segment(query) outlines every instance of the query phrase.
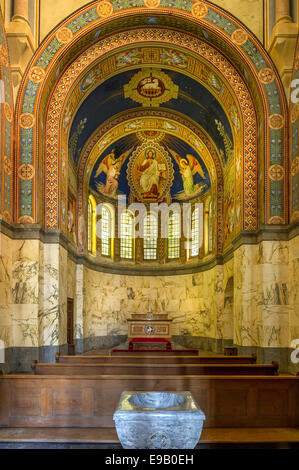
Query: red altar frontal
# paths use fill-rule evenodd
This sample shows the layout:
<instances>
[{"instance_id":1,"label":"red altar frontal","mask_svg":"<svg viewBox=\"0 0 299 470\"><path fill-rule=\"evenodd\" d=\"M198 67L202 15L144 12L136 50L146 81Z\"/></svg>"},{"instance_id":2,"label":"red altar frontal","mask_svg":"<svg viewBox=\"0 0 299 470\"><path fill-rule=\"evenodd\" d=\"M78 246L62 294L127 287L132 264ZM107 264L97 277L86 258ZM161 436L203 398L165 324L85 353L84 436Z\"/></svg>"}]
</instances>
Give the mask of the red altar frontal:
<instances>
[{"instance_id":1,"label":"red altar frontal","mask_svg":"<svg viewBox=\"0 0 299 470\"><path fill-rule=\"evenodd\" d=\"M158 314L148 313L146 314L132 314L128 320L128 340L130 344L134 344L134 348L142 347L141 348L157 346L158 347L164 348L170 345L171 337L171 325L172 319L168 318L168 314Z\"/></svg>"}]
</instances>

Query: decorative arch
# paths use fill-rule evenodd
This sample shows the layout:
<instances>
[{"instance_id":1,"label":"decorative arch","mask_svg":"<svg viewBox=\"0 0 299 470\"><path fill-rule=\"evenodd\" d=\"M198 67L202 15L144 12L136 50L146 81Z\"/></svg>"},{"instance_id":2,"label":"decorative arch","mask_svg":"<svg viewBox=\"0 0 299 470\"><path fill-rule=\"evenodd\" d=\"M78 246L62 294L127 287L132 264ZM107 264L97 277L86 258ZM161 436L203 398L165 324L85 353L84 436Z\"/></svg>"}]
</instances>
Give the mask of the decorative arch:
<instances>
[{"instance_id":1,"label":"decorative arch","mask_svg":"<svg viewBox=\"0 0 299 470\"><path fill-rule=\"evenodd\" d=\"M299 119L298 121L299 113L299 95L298 91L299 85L299 37L298 35L295 53L293 71L292 77L294 86L291 90L290 105L290 160L289 164L290 170L290 222L294 222L299 219Z\"/></svg>"},{"instance_id":2,"label":"decorative arch","mask_svg":"<svg viewBox=\"0 0 299 470\"><path fill-rule=\"evenodd\" d=\"M35 172L30 180L26 180L19 172L16 183L19 197L16 220L20 223L31 223L37 221L36 194L38 175L38 163L44 150L38 146L42 139L38 139L40 132L46 130L42 121L38 130L38 116L42 115L42 108L48 99L59 74L80 50L95 42L94 53L108 54L115 46L125 45L130 37L132 42L155 41L154 28L159 35L159 28L149 27L142 32L148 36L137 38L137 33L130 30L105 40L101 37L115 28L123 28L126 21L132 21L144 14L143 22L153 17L155 22L168 22L167 18L176 19L178 23L184 21L188 29L202 34L206 40L186 35L180 31L174 32L170 43L184 43L184 47L194 46L197 54L204 47L212 48L212 43L225 53L214 56L220 65L226 57L236 63L240 72L232 76L227 66L223 76L234 81L244 73L248 82L255 88L252 92L256 108L261 109L263 114L265 169L264 181L266 194L265 203L265 223L282 224L287 223L286 180L286 156L287 152L286 129L286 101L280 79L273 63L261 45L245 26L226 12L207 2L195 2L186 0L183 7L157 0L144 0L128 1L126 10L122 8L117 0L105 1L88 4L61 23L46 39L33 58L23 79L17 102L16 122L17 130L17 166L27 170L31 164ZM59 150L52 145L56 134L60 135L60 123L56 118L61 110L61 102L58 95L49 106L47 153L44 169L46 183L44 196L46 209L45 225L46 229L57 229L59 225L59 178L63 176L65 162L63 154L58 156ZM251 139L248 149L250 153L245 164L244 211L245 215L243 229L252 230L257 229L256 201L251 200L257 195L256 180L256 157L253 153L255 146L252 140L257 138L257 134L253 132L251 123L246 126L245 142ZM67 82L88 62L94 58L92 52L87 56L81 55L81 63L68 69L70 75L65 77L66 82L61 86L67 86ZM161 41L162 37L157 37L156 41Z\"/></svg>"}]
</instances>

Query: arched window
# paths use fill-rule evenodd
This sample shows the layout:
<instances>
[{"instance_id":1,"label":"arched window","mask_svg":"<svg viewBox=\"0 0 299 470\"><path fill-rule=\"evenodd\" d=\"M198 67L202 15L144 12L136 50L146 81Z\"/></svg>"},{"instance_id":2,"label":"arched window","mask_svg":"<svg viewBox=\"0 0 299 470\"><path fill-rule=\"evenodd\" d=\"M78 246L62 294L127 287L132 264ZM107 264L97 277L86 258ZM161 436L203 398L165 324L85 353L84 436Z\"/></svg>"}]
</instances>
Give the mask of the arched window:
<instances>
[{"instance_id":1,"label":"arched window","mask_svg":"<svg viewBox=\"0 0 299 470\"><path fill-rule=\"evenodd\" d=\"M96 255L96 202L95 198L91 195L89 195L88 202L88 250L91 254Z\"/></svg>"},{"instance_id":2,"label":"arched window","mask_svg":"<svg viewBox=\"0 0 299 470\"><path fill-rule=\"evenodd\" d=\"M176 212L172 212L169 216L168 229L168 259L174 259L179 258L180 254L180 214Z\"/></svg>"},{"instance_id":3,"label":"arched window","mask_svg":"<svg viewBox=\"0 0 299 470\"><path fill-rule=\"evenodd\" d=\"M199 208L195 207L192 212L191 221L191 256L198 256L199 252Z\"/></svg>"},{"instance_id":4,"label":"arched window","mask_svg":"<svg viewBox=\"0 0 299 470\"><path fill-rule=\"evenodd\" d=\"M127 259L133 259L134 251L134 218L133 214L128 211L124 211L121 215L120 220L120 257Z\"/></svg>"},{"instance_id":5,"label":"arched window","mask_svg":"<svg viewBox=\"0 0 299 470\"><path fill-rule=\"evenodd\" d=\"M149 214L144 217L143 238L143 244L144 260L157 260L157 248L158 228L157 217L153 214Z\"/></svg>"},{"instance_id":6,"label":"arched window","mask_svg":"<svg viewBox=\"0 0 299 470\"><path fill-rule=\"evenodd\" d=\"M208 252L211 253L213 249L214 228L214 217L213 204L213 200L211 200L209 206L209 237L208 248Z\"/></svg>"},{"instance_id":7,"label":"arched window","mask_svg":"<svg viewBox=\"0 0 299 470\"><path fill-rule=\"evenodd\" d=\"M114 209L107 204L101 204L101 215L100 224L101 234L101 254L109 257L113 257L113 252L114 230Z\"/></svg>"}]
</instances>

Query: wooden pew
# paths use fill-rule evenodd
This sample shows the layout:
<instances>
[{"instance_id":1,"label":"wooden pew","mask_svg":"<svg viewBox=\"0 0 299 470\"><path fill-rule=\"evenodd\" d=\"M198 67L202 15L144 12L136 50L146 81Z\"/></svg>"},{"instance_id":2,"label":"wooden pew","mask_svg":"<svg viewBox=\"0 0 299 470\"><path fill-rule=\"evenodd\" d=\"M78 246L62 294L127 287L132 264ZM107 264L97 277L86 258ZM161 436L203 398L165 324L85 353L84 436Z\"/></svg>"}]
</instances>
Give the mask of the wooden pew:
<instances>
[{"instance_id":1,"label":"wooden pew","mask_svg":"<svg viewBox=\"0 0 299 470\"><path fill-rule=\"evenodd\" d=\"M137 349L132 352L127 349L112 349L111 351L111 355L121 356L125 356L135 354L146 356L148 355L153 356L151 355L158 356L183 356L187 355L191 356L198 356L198 349L189 349L169 350L141 349Z\"/></svg>"},{"instance_id":2,"label":"wooden pew","mask_svg":"<svg viewBox=\"0 0 299 470\"><path fill-rule=\"evenodd\" d=\"M256 364L159 364L94 364L59 364L61 363L51 364L47 363L45 364L32 361L32 368L35 375L156 375L247 375L256 375L269 376L278 374L278 363L274 362L266 365Z\"/></svg>"},{"instance_id":3,"label":"wooden pew","mask_svg":"<svg viewBox=\"0 0 299 470\"><path fill-rule=\"evenodd\" d=\"M153 363L168 364L231 364L255 364L257 358L255 354L248 356L225 356L221 355L215 356L163 356L160 357L154 356L141 356L133 354L129 356L89 355L60 355L60 353L56 353L56 363L71 364L77 363L78 364L100 364L107 363L111 364L115 363L120 364L124 363L127 364L133 363L140 364Z\"/></svg>"},{"instance_id":4,"label":"wooden pew","mask_svg":"<svg viewBox=\"0 0 299 470\"><path fill-rule=\"evenodd\" d=\"M242 427L299 427L299 376L277 376L271 377L247 376L129 376L44 376L24 374L0 376L0 427L114 427L113 416L123 390L148 391L190 391L206 415L205 428Z\"/></svg>"}]
</instances>

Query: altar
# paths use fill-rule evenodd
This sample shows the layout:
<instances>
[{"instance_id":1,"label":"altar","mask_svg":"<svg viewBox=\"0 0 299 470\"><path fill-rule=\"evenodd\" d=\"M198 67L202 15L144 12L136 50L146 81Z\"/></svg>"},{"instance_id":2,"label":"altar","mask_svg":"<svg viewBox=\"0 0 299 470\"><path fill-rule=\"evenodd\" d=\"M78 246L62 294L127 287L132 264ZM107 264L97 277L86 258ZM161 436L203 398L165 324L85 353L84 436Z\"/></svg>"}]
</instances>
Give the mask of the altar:
<instances>
[{"instance_id":1,"label":"altar","mask_svg":"<svg viewBox=\"0 0 299 470\"><path fill-rule=\"evenodd\" d=\"M128 324L128 341L130 341L134 338L144 338L147 342L149 338L150 339L156 340L165 338L163 339L171 340L171 325L172 319L168 318L168 313L158 313L136 314L138 313L130 315L132 316L127 320Z\"/></svg>"}]
</instances>

